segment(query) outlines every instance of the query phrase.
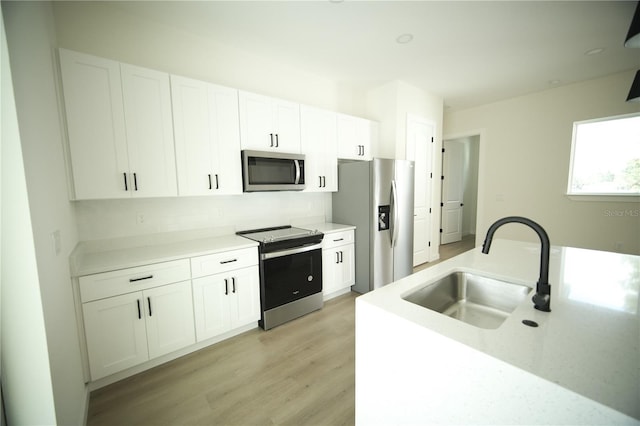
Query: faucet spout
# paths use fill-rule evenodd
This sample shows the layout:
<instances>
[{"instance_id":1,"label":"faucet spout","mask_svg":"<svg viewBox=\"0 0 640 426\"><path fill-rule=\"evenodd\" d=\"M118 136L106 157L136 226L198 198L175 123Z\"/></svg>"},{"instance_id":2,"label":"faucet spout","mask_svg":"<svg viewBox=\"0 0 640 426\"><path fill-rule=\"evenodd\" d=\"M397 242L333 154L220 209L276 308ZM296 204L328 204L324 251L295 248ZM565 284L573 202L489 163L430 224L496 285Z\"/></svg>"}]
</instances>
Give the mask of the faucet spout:
<instances>
[{"instance_id":1,"label":"faucet spout","mask_svg":"<svg viewBox=\"0 0 640 426\"><path fill-rule=\"evenodd\" d=\"M527 218L518 216L511 216L500 219L491 225L488 231L483 244L482 253L488 254L489 252L494 234L498 228L507 223L521 223L533 229L539 236L541 243L540 272L539 278L536 287L536 293L533 297L534 308L546 312L550 312L551 286L548 281L549 269L550 243L548 235L542 226L535 222Z\"/></svg>"}]
</instances>

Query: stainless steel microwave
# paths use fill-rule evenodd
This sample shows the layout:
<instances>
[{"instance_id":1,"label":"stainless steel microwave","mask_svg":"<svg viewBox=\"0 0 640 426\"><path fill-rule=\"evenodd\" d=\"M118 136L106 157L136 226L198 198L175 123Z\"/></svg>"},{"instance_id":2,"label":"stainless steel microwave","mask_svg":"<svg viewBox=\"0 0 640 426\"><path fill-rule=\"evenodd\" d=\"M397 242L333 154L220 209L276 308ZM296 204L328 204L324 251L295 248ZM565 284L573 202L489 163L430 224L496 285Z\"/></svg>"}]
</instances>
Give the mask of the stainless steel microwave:
<instances>
[{"instance_id":1,"label":"stainless steel microwave","mask_svg":"<svg viewBox=\"0 0 640 426\"><path fill-rule=\"evenodd\" d=\"M303 190L305 187L305 175L304 170L305 156L301 154L297 154L248 150L242 150L243 192L272 191L282 191Z\"/></svg>"}]
</instances>

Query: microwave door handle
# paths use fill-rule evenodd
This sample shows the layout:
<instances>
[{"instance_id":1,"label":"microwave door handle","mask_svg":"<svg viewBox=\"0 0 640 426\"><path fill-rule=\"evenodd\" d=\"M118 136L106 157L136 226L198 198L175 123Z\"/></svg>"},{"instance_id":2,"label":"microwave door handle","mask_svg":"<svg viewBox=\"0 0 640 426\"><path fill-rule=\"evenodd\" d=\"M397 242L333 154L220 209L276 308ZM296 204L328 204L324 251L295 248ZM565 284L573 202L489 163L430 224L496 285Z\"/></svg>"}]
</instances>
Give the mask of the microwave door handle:
<instances>
[{"instance_id":1,"label":"microwave door handle","mask_svg":"<svg viewBox=\"0 0 640 426\"><path fill-rule=\"evenodd\" d=\"M294 160L296 171L295 180L295 184L298 184L300 181L300 167L299 160L295 159L297 160Z\"/></svg>"}]
</instances>

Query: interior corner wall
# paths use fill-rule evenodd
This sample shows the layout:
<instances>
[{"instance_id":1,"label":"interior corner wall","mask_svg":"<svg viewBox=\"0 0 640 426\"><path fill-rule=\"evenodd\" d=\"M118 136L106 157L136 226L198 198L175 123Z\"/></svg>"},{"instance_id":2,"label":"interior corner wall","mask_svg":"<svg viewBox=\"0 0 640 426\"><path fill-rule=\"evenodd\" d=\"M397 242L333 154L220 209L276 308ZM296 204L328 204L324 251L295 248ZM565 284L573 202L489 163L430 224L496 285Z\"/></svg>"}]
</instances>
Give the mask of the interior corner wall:
<instances>
[{"instance_id":1,"label":"interior corner wall","mask_svg":"<svg viewBox=\"0 0 640 426\"><path fill-rule=\"evenodd\" d=\"M34 246L50 368L50 374L57 424L83 424L89 395L84 382L68 257L78 241L73 205L68 201L66 171L62 146L62 131L59 104L55 56L56 39L51 2L3 2L8 48L13 79L13 86L28 199L30 211L22 219L30 218L34 236L30 240ZM60 237L57 251L53 242L54 232ZM27 314L19 313L22 321ZM18 306L29 305L29 301ZM33 404L32 410L40 404Z\"/></svg>"},{"instance_id":2,"label":"interior corner wall","mask_svg":"<svg viewBox=\"0 0 640 426\"><path fill-rule=\"evenodd\" d=\"M445 134L469 134L478 129L482 129L480 194L485 194L478 212L479 221L477 232L484 234L492 222L504 216L517 215L529 217L545 227L553 244L635 254L640 254L640 217L631 213L639 211L639 204L632 202L596 201L576 201L566 196L571 150L573 122L640 112L640 104L624 102L636 71L628 71L604 77L464 110L446 112L444 120ZM524 227L508 225L500 231L500 238L536 241L537 236Z\"/></svg>"},{"instance_id":3,"label":"interior corner wall","mask_svg":"<svg viewBox=\"0 0 640 426\"><path fill-rule=\"evenodd\" d=\"M368 118L379 122L379 134L378 145L374 147L372 153L375 158L387 158L396 159L396 150L398 122L397 85L397 81L392 81L369 90L366 94L366 107Z\"/></svg>"},{"instance_id":4,"label":"interior corner wall","mask_svg":"<svg viewBox=\"0 0 640 426\"><path fill-rule=\"evenodd\" d=\"M8 424L41 425L56 424L56 418L41 294L36 259L21 144L4 23L12 17L12 12L6 13L7 2L3 2L0 14L0 91L1 95L0 117L1 121L0 172L1 239L0 260L2 265L0 282L2 295L0 312L2 328L1 334L2 392L4 408Z\"/></svg>"}]
</instances>

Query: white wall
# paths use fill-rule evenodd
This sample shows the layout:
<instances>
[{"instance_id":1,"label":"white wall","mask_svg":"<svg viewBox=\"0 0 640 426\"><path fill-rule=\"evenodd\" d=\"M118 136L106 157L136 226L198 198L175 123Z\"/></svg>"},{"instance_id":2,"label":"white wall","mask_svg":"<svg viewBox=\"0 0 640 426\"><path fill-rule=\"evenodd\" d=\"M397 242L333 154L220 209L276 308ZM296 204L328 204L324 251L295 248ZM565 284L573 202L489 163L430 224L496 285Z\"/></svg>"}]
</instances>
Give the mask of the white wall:
<instances>
[{"instance_id":1,"label":"white wall","mask_svg":"<svg viewBox=\"0 0 640 426\"><path fill-rule=\"evenodd\" d=\"M569 169L573 121L577 121L624 114L640 111L640 105L625 102L635 71L629 71L594 80L570 85L465 110L446 112L444 119L444 135L472 134L481 129L478 229L478 237L481 241L490 224L503 216L520 215L529 217L545 227L553 244L612 251L618 249L623 253L640 254L640 218L634 214L625 215L624 211L638 211L638 203L598 201L574 201L565 196ZM509 225L499 231L500 237L535 241L537 236L523 226ZM621 217L611 212L622 212Z\"/></svg>"},{"instance_id":2,"label":"white wall","mask_svg":"<svg viewBox=\"0 0 640 426\"><path fill-rule=\"evenodd\" d=\"M5 14L7 4L3 3L2 13L0 13L1 41L0 71L1 113L1 184L0 188L1 202L1 282L2 304L0 309L2 329L1 340L2 383L6 415L9 424L41 425L55 424L56 420L42 301L37 267L33 231L30 220L30 213L18 122L14 97L5 32L4 15L9 19L13 17L11 10Z\"/></svg>"},{"instance_id":3,"label":"white wall","mask_svg":"<svg viewBox=\"0 0 640 426\"><path fill-rule=\"evenodd\" d=\"M158 198L152 199L82 201L76 202L79 235L81 241L142 235L162 232L185 231L208 228L210 234L227 234L240 230L288 224L301 224L313 222L322 222L331 217L331 194L285 192L283 193L255 193L232 196L210 197Z\"/></svg>"},{"instance_id":4,"label":"white wall","mask_svg":"<svg viewBox=\"0 0 640 426\"><path fill-rule=\"evenodd\" d=\"M88 395L84 385L68 259L69 254L77 242L74 209L67 199L67 183L63 156L61 126L56 83L54 57L56 44L52 9L49 2L2 2L13 78L13 84L30 211L23 214L22 221L30 218L34 238L23 241L34 244L39 280L39 289L45 325L51 381L57 422L61 424L79 424L83 422ZM20 318L25 318L27 314L21 311L25 306L35 302L26 300L15 307ZM56 230L60 236L60 251L55 253L52 236ZM30 385L29 379L23 377L25 387ZM27 359L32 355L26 352L21 354Z\"/></svg>"}]
</instances>

